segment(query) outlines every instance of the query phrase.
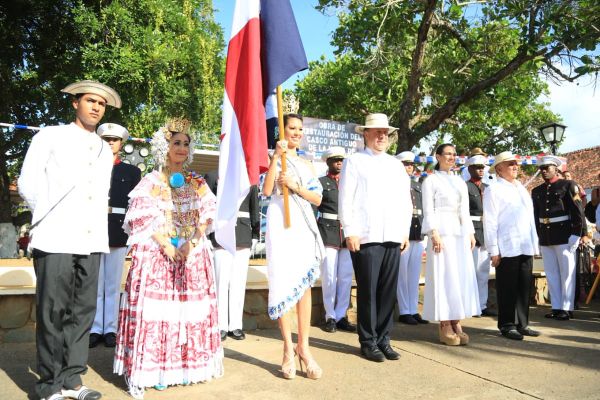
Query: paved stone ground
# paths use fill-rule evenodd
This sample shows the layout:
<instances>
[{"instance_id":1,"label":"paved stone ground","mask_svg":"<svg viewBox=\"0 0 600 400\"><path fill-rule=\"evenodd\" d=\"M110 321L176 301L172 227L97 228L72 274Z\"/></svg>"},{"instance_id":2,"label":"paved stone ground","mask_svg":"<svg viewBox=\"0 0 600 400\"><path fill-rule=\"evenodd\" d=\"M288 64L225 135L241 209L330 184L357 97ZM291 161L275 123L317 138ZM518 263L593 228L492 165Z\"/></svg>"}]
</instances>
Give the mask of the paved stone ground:
<instances>
[{"instance_id":1,"label":"paved stone ground","mask_svg":"<svg viewBox=\"0 0 600 400\"><path fill-rule=\"evenodd\" d=\"M176 400L183 399L355 399L359 398L404 399L600 399L600 300L576 313L576 318L566 322L544 319L548 307L532 307L531 312L531 326L544 334L538 338L528 338L520 342L504 339L498 333L495 320L488 318L473 318L462 323L471 337L471 344L463 347L447 347L437 342L438 325L410 326L395 324L392 336L392 345L403 354L400 361L388 361L379 364L366 361L360 357L356 334L340 333L329 334L313 326L311 342L314 355L324 370L323 379L316 381L308 380L301 372L292 382L282 379L279 371L282 354L282 344L277 330L260 330L249 332L245 341L236 341L229 339L225 342L225 376L207 383L184 387L174 387L161 392L151 389L146 392L146 399ZM32 394L35 377L32 371L35 365L35 347L33 343L0 345L0 399L26 399ZM105 399L128 399L122 378L112 374L112 350L102 347L90 350L89 373L83 378L86 384L103 392Z\"/></svg>"}]
</instances>

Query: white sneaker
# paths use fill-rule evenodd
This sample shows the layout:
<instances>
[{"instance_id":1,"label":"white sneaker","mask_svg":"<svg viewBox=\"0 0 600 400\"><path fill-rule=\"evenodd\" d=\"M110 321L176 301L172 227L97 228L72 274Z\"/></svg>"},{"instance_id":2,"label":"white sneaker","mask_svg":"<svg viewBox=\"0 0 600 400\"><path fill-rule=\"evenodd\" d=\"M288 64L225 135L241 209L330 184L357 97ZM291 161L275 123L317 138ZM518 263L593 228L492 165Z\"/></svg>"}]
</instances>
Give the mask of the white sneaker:
<instances>
[{"instance_id":1,"label":"white sneaker","mask_svg":"<svg viewBox=\"0 0 600 400\"><path fill-rule=\"evenodd\" d=\"M43 398L40 400L67 400L67 398L63 396L63 394L59 392L53 394L49 397Z\"/></svg>"},{"instance_id":2,"label":"white sneaker","mask_svg":"<svg viewBox=\"0 0 600 400\"><path fill-rule=\"evenodd\" d=\"M77 390L71 389L62 389L62 396L65 398L70 398L78 400L98 400L103 396L100 392L90 389L83 385Z\"/></svg>"},{"instance_id":3,"label":"white sneaker","mask_svg":"<svg viewBox=\"0 0 600 400\"><path fill-rule=\"evenodd\" d=\"M129 389L129 393L132 397L134 399L139 400L143 400L144 396L144 389L139 387L134 386L130 386Z\"/></svg>"}]
</instances>

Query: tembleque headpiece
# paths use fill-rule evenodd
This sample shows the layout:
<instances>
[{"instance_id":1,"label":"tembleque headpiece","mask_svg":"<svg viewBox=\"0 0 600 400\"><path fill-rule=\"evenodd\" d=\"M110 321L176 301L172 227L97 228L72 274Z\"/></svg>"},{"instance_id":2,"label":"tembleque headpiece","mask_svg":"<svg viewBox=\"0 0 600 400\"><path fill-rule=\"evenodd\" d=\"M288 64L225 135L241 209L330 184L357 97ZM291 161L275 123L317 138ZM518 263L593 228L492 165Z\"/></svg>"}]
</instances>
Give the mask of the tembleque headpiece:
<instances>
[{"instance_id":1,"label":"tembleque headpiece","mask_svg":"<svg viewBox=\"0 0 600 400\"><path fill-rule=\"evenodd\" d=\"M169 143L173 134L182 133L186 135L190 138L189 150L188 158L185 164L190 165L193 159L194 146L193 139L189 133L189 129L191 125L191 121L183 118L172 118L162 127L157 130L153 135L151 141L151 152L153 156L155 165L161 170L166 163L169 146Z\"/></svg>"}]
</instances>

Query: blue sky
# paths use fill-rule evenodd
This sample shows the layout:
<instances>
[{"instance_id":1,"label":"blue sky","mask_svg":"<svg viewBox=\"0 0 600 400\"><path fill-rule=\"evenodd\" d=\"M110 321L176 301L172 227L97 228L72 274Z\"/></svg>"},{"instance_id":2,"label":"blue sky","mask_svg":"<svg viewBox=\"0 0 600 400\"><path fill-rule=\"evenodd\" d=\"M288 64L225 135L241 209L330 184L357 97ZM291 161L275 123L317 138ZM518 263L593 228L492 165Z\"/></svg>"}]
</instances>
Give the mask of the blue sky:
<instances>
[{"instance_id":1,"label":"blue sky","mask_svg":"<svg viewBox=\"0 0 600 400\"><path fill-rule=\"evenodd\" d=\"M552 111L559 114L563 117L563 122L567 127L563 144L559 148L559 153L567 152L600 145L600 92L600 84L596 91L592 79L585 78L578 83L565 83L558 86L550 83L550 95L541 97L540 101L548 102ZM318 2L314 0L291 0L292 5L306 52L309 61L317 60L323 55L329 59L333 59L333 49L330 44L332 33L338 25L336 15L326 16L318 12L314 7ZM213 0L216 21L223 26L225 40L229 40L234 4L235 0ZM307 73L303 72L287 81L282 87L286 88L292 88L295 81Z\"/></svg>"}]
</instances>

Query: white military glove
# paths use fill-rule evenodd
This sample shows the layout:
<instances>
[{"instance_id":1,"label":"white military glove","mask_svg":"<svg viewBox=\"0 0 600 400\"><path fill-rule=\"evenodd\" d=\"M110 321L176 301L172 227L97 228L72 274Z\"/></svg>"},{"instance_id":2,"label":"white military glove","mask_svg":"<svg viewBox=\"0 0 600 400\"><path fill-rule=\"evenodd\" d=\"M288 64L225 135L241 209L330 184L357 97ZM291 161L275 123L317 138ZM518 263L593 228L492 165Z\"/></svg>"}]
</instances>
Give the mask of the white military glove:
<instances>
[{"instance_id":1,"label":"white military glove","mask_svg":"<svg viewBox=\"0 0 600 400\"><path fill-rule=\"evenodd\" d=\"M574 254L579 244L580 238L580 237L575 235L571 235L568 240L568 245L569 251Z\"/></svg>"},{"instance_id":2,"label":"white military glove","mask_svg":"<svg viewBox=\"0 0 600 400\"><path fill-rule=\"evenodd\" d=\"M255 255L256 249L256 247L258 243L258 239L253 238L251 242L251 254L254 255Z\"/></svg>"}]
</instances>

